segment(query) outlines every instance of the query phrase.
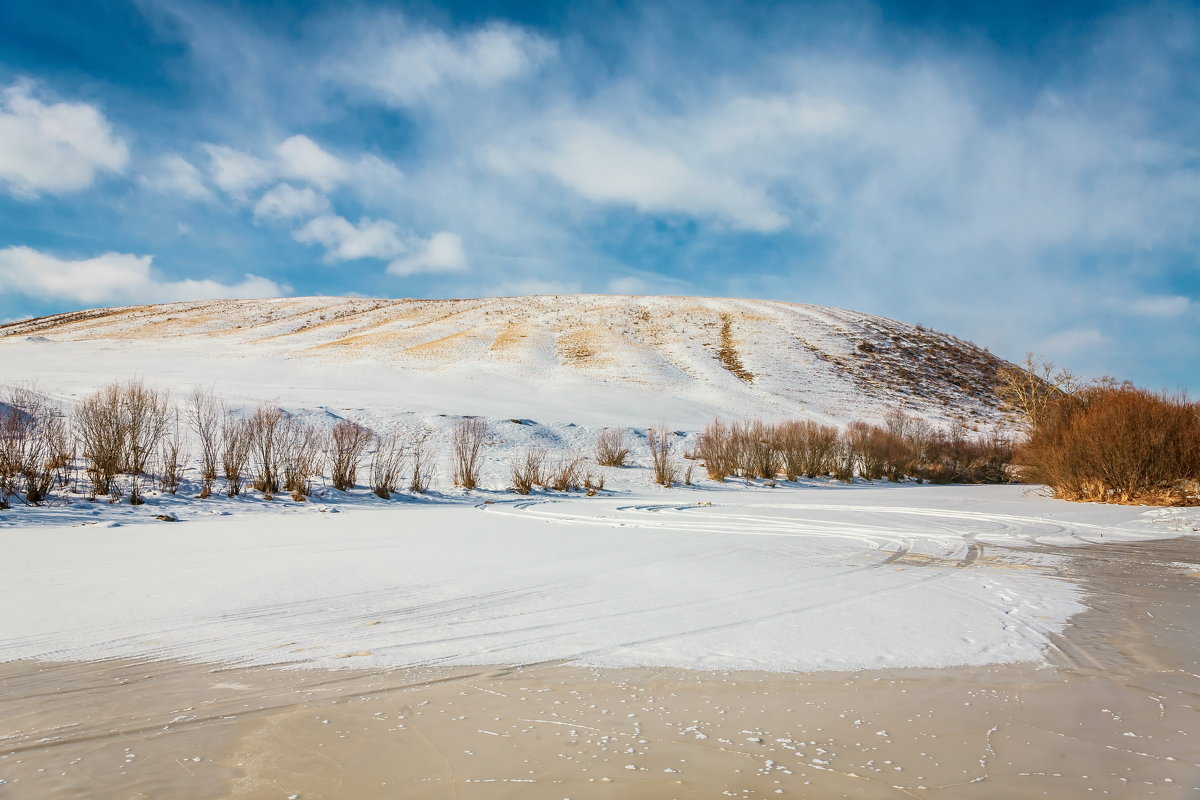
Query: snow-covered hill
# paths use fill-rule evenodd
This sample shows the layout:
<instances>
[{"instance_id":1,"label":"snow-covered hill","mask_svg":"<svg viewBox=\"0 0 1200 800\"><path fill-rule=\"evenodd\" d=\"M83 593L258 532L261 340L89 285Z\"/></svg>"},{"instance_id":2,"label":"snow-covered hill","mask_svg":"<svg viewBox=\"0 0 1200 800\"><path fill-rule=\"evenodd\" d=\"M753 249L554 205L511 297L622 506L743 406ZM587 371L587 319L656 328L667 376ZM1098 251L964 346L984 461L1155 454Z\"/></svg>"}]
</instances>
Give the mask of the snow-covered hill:
<instances>
[{"instance_id":1,"label":"snow-covered hill","mask_svg":"<svg viewBox=\"0 0 1200 800\"><path fill-rule=\"evenodd\" d=\"M999 419L993 388L995 371L1007 363L974 344L918 326L848 310L759 300L595 295L561 295L459 300L391 300L321 297L197 302L87 310L0 325L0 382L36 381L42 391L68 400L116 378L138 376L153 384L183 391L199 382L234 400L361 410L374 417L386 410L528 418L561 423L700 426L713 417L810 418L826 422L877 419L896 407L941 423L959 418L980 426Z\"/></svg>"}]
</instances>

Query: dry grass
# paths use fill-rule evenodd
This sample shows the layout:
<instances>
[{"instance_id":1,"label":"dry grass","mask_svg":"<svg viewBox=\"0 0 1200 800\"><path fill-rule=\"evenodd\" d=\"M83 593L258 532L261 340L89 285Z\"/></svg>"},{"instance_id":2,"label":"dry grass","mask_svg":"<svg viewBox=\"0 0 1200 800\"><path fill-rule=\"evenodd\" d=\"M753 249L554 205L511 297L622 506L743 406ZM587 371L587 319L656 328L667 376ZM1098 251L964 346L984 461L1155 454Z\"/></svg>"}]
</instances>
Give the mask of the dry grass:
<instances>
[{"instance_id":1,"label":"dry grass","mask_svg":"<svg viewBox=\"0 0 1200 800\"><path fill-rule=\"evenodd\" d=\"M744 382L751 383L755 376L744 367L734 341L732 330L732 319L730 314L721 314L721 326L718 353L718 357L723 367Z\"/></svg>"},{"instance_id":2,"label":"dry grass","mask_svg":"<svg viewBox=\"0 0 1200 800\"><path fill-rule=\"evenodd\" d=\"M630 454L629 443L624 429L614 428L606 428L598 434L596 444L596 460L598 465L609 467L624 467L628 462Z\"/></svg>"}]
</instances>

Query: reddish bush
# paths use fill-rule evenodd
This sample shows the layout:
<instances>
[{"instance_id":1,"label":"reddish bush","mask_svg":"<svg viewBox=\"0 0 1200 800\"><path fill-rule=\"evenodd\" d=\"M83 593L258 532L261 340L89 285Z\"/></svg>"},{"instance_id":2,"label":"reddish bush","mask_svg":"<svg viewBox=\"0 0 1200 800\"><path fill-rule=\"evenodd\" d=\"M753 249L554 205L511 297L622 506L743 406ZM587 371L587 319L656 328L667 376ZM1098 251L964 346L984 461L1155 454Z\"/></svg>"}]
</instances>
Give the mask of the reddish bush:
<instances>
[{"instance_id":1,"label":"reddish bush","mask_svg":"<svg viewBox=\"0 0 1200 800\"><path fill-rule=\"evenodd\" d=\"M1200 499L1188 483L1200 480L1200 405L1188 402L1185 397L1156 393L1128 386L1103 386L1084 389L1050 401L1031 429L1030 439L1018 454L1025 478L1049 485L1057 497L1085 501L1174 505L1200 503Z\"/></svg>"}]
</instances>

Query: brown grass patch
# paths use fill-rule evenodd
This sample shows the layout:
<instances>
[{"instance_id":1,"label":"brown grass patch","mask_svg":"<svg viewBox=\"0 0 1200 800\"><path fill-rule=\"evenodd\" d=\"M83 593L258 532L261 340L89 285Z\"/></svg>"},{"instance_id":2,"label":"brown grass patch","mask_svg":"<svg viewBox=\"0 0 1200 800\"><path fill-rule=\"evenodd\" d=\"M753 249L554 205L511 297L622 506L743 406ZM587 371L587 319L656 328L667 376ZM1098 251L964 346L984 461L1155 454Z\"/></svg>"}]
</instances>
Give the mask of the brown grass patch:
<instances>
[{"instance_id":1,"label":"brown grass patch","mask_svg":"<svg viewBox=\"0 0 1200 800\"><path fill-rule=\"evenodd\" d=\"M718 357L723 367L744 382L751 383L755 376L744 367L734 341L732 330L732 319L730 314L721 314L721 323L720 340L718 352Z\"/></svg>"}]
</instances>

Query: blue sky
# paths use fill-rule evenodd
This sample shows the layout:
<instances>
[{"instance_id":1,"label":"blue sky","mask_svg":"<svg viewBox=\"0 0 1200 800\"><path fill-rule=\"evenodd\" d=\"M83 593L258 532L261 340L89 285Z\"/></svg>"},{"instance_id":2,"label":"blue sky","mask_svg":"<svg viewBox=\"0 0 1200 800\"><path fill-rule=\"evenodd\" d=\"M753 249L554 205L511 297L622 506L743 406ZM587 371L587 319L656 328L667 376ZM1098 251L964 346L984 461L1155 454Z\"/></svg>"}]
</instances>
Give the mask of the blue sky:
<instances>
[{"instance_id":1,"label":"blue sky","mask_svg":"<svg viewBox=\"0 0 1200 800\"><path fill-rule=\"evenodd\" d=\"M91 306L224 296L315 294L434 297L571 292L683 294L756 297L849 307L940 328L1016 359L1031 350L1090 375L1109 374L1158 388L1200 389L1200 15L1196 5L1071 3L495 3L61 2L0 4L0 320Z\"/></svg>"}]
</instances>

